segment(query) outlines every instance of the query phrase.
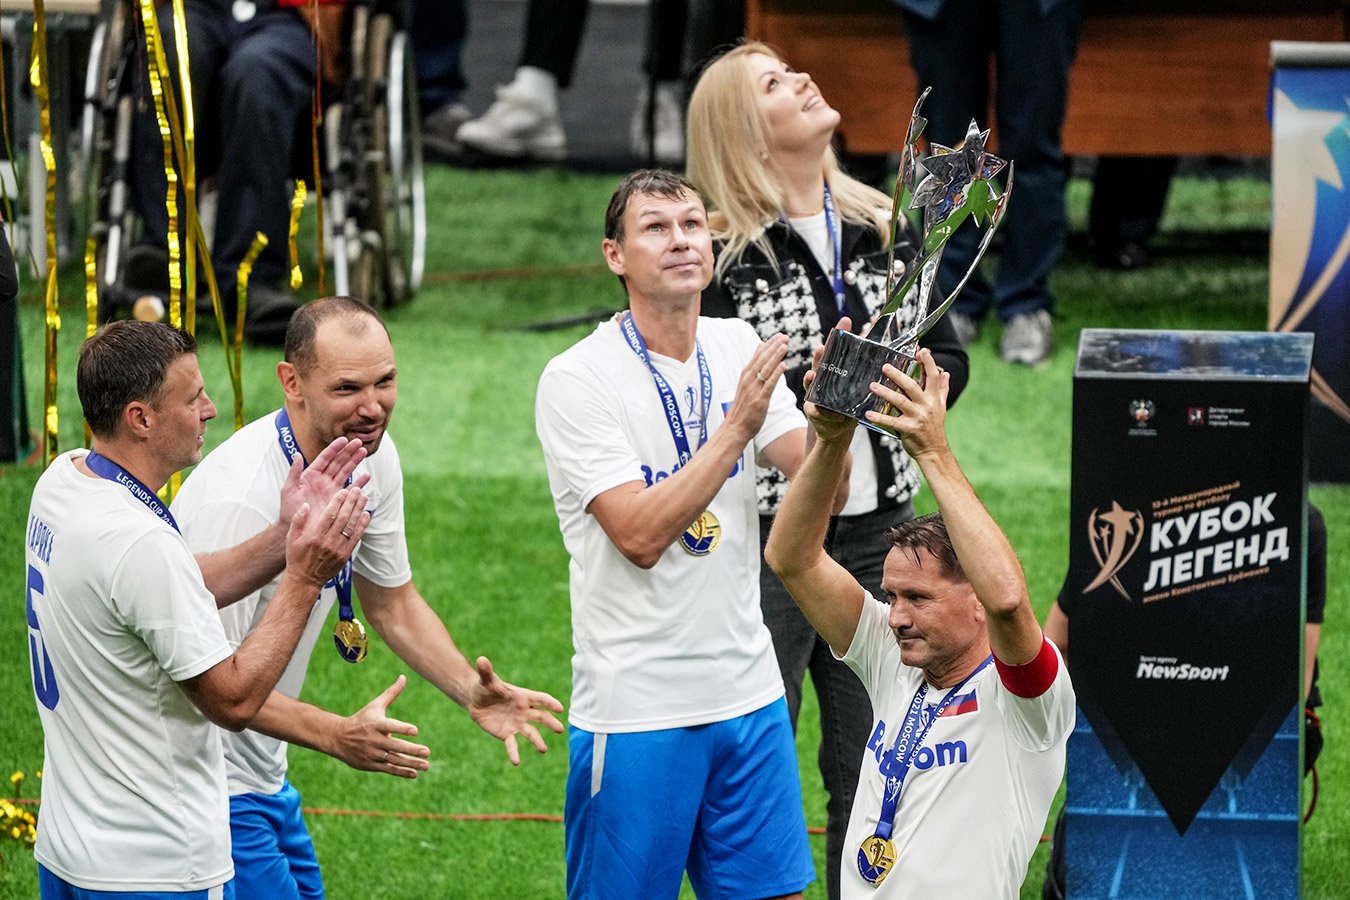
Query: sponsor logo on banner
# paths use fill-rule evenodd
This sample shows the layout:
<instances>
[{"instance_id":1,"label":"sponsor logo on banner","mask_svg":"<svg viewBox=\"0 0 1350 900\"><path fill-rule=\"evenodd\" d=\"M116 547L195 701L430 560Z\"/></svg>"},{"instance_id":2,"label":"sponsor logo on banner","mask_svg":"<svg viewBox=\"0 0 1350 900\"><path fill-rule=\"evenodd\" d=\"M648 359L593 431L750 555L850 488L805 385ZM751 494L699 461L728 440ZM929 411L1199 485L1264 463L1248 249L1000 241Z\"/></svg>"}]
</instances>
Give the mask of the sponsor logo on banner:
<instances>
[{"instance_id":1,"label":"sponsor logo on banner","mask_svg":"<svg viewBox=\"0 0 1350 900\"><path fill-rule=\"evenodd\" d=\"M1231 667L1227 665L1219 666L1203 666L1187 662L1179 662L1176 658L1168 657L1140 656L1135 676L1139 680L1149 679L1179 681L1226 681Z\"/></svg>"},{"instance_id":2,"label":"sponsor logo on banner","mask_svg":"<svg viewBox=\"0 0 1350 900\"><path fill-rule=\"evenodd\" d=\"M1157 430L1149 425L1156 413L1156 406L1152 400L1144 399L1138 399L1131 402L1128 409L1129 415L1136 425L1128 431L1131 436L1156 436Z\"/></svg>"},{"instance_id":3,"label":"sponsor logo on banner","mask_svg":"<svg viewBox=\"0 0 1350 900\"><path fill-rule=\"evenodd\" d=\"M1187 424L1193 426L1203 426L1206 422L1206 411L1204 407L1189 407L1187 414Z\"/></svg>"},{"instance_id":4,"label":"sponsor logo on banner","mask_svg":"<svg viewBox=\"0 0 1350 900\"><path fill-rule=\"evenodd\" d=\"M1132 569L1144 575L1128 579L1144 603L1174 598L1269 573L1272 564L1290 560L1289 527L1276 525L1272 509L1278 497L1276 491L1243 498L1240 481L1153 501L1147 519L1141 511L1127 509L1114 499L1109 509L1093 508L1086 523L1090 549L1099 569L1082 590L1084 596L1107 584L1128 601L1136 598L1120 575L1137 556L1144 561ZM1147 549L1143 554L1138 553L1147 536Z\"/></svg>"},{"instance_id":5,"label":"sponsor logo on banner","mask_svg":"<svg viewBox=\"0 0 1350 900\"><path fill-rule=\"evenodd\" d=\"M1086 594L1106 583L1110 583L1127 601L1132 599L1119 580L1118 573L1128 563L1140 546L1144 531L1143 516L1136 510L1126 510L1113 500L1111 509L1103 514L1095 507L1088 519L1089 542L1095 559L1101 567L1098 573L1081 593Z\"/></svg>"}]
</instances>

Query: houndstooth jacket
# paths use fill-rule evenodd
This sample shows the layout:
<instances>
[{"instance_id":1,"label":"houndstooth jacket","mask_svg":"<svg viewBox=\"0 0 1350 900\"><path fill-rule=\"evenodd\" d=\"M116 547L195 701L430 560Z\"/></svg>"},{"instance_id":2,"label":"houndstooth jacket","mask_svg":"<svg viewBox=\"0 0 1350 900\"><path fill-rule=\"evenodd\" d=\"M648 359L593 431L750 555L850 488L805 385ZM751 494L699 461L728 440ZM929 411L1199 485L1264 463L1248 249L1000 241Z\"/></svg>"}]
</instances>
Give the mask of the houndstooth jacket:
<instances>
[{"instance_id":1,"label":"houndstooth jacket","mask_svg":"<svg viewBox=\"0 0 1350 900\"><path fill-rule=\"evenodd\" d=\"M776 268L755 245L750 245L703 292L701 314L714 317L739 317L752 325L763 340L780 331L789 338L786 379L800 406L804 396L804 374L810 370L812 353L839 322L840 314L829 275L823 271L808 245L786 222L776 221L765 229L777 260ZM843 221L841 241L846 297L845 306L856 333L884 306L888 254L875 230ZM869 431L877 468L878 510L901 505L915 494L920 483L916 465L904 452L898 440ZM945 316L919 342L932 351L939 365L951 373L949 408L965 385L969 369L968 358ZM760 467L757 479L760 515L775 515L787 487L787 478L777 469ZM896 258L907 262L915 255L912 245L897 245Z\"/></svg>"}]
</instances>

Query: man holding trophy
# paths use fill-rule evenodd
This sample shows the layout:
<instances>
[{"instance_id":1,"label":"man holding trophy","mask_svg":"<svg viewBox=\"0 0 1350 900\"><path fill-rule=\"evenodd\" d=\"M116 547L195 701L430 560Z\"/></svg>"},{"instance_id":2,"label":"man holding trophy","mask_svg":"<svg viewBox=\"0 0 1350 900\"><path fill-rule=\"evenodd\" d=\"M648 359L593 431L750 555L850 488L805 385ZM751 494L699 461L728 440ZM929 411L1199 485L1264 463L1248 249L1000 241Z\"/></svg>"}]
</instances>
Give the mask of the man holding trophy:
<instances>
[{"instance_id":1,"label":"man holding trophy","mask_svg":"<svg viewBox=\"0 0 1350 900\"><path fill-rule=\"evenodd\" d=\"M875 720L852 809L840 886L844 898L1016 897L1064 771L1065 745L1074 723L1075 699L1064 662L1039 627L1015 552L966 479L947 444L944 422L949 379L926 349L918 351L923 383L887 363L869 389L884 406L864 412L868 424L899 433L907 453L917 462L941 510L889 529L890 550L881 586L887 601L881 604L822 549L833 496L857 420L807 402L804 409L817 437L782 503L764 555L823 638L858 675L872 700Z\"/></svg>"},{"instance_id":2,"label":"man holding trophy","mask_svg":"<svg viewBox=\"0 0 1350 900\"><path fill-rule=\"evenodd\" d=\"M764 342L741 320L700 318L700 295L712 276L712 245L703 200L688 181L672 173L648 170L629 175L615 192L606 215L603 251L607 264L625 286L630 308L548 363L539 383L535 417L569 564L575 654L565 818L569 897L676 897L685 871L699 896L764 897L795 896L815 877L805 826L795 750L779 669L759 605L759 545L754 462L758 459L793 474L801 463L806 435L804 421L783 378L787 339L779 334ZM825 493L842 505L837 477Z\"/></svg>"}]
</instances>

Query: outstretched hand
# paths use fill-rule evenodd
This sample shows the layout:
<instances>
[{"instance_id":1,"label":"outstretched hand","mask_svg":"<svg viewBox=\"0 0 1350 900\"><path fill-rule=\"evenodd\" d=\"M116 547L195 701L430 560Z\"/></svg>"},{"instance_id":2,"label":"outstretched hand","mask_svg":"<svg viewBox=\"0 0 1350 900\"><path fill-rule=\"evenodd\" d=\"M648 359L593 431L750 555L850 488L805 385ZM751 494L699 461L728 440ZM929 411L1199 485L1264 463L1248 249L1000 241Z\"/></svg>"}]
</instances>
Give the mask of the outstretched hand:
<instances>
[{"instance_id":1,"label":"outstretched hand","mask_svg":"<svg viewBox=\"0 0 1350 900\"><path fill-rule=\"evenodd\" d=\"M819 439L824 442L842 439L846 436L851 440L851 435L857 424L855 418L823 408L809 401L803 403L803 411ZM811 370L804 375L804 386L809 390L817 376L817 370L824 352L823 344L813 352ZM851 319L846 316L840 319L837 328L842 331L851 331Z\"/></svg>"},{"instance_id":2,"label":"outstretched hand","mask_svg":"<svg viewBox=\"0 0 1350 900\"><path fill-rule=\"evenodd\" d=\"M947 442L944 425L951 374L940 368L927 348L920 348L917 358L924 370L924 381L922 385L893 365L883 365L883 372L898 388L894 389L874 381L870 386L871 392L895 407L895 414L889 415L869 410L866 414L869 421L891 429L900 434L905 451L916 460L927 454L947 451Z\"/></svg>"},{"instance_id":3,"label":"outstretched hand","mask_svg":"<svg viewBox=\"0 0 1350 900\"><path fill-rule=\"evenodd\" d=\"M547 752L547 745L535 725L540 723L555 733L562 733L564 727L552 713L562 713L564 707L557 699L546 693L524 689L503 681L495 672L489 660L480 656L476 664L478 677L469 695L466 709L473 720L485 731L503 741L511 765L519 765L520 759L517 736L525 736L540 754Z\"/></svg>"},{"instance_id":4,"label":"outstretched hand","mask_svg":"<svg viewBox=\"0 0 1350 900\"><path fill-rule=\"evenodd\" d=\"M340 436L333 441L307 466L302 456L297 453L281 489L280 512L279 519L282 525L288 528L296 512L307 502L314 511L324 509L336 493L344 487L358 465L367 454L361 441ZM369 480L369 474L363 474L352 481L352 486L362 488Z\"/></svg>"},{"instance_id":5,"label":"outstretched hand","mask_svg":"<svg viewBox=\"0 0 1350 900\"><path fill-rule=\"evenodd\" d=\"M407 683L405 676L400 675L392 685L354 714L340 720L333 737L331 754L353 768L365 771L382 772L399 777L413 779L421 772L429 769L429 748L396 736L416 737L419 731L415 725L388 717L388 708L404 689Z\"/></svg>"}]
</instances>

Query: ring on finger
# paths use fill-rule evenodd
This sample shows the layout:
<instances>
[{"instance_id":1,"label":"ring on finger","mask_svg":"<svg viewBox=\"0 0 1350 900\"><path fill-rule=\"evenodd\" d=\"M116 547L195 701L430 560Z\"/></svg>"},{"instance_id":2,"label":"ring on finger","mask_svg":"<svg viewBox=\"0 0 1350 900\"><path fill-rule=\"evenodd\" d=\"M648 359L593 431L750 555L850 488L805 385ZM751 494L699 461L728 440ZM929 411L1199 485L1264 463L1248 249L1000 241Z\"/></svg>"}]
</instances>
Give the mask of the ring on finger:
<instances>
[{"instance_id":1,"label":"ring on finger","mask_svg":"<svg viewBox=\"0 0 1350 900\"><path fill-rule=\"evenodd\" d=\"M390 750L386 749L381 759L381 763L386 763L389 755L389 751Z\"/></svg>"},{"instance_id":2,"label":"ring on finger","mask_svg":"<svg viewBox=\"0 0 1350 900\"><path fill-rule=\"evenodd\" d=\"M757 380L761 383L765 383L767 379L762 372L757 372L756 375Z\"/></svg>"},{"instance_id":3,"label":"ring on finger","mask_svg":"<svg viewBox=\"0 0 1350 900\"><path fill-rule=\"evenodd\" d=\"M346 530L341 530L341 534L343 538L350 539L352 535Z\"/></svg>"}]
</instances>

